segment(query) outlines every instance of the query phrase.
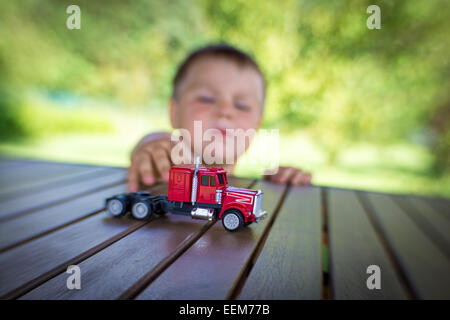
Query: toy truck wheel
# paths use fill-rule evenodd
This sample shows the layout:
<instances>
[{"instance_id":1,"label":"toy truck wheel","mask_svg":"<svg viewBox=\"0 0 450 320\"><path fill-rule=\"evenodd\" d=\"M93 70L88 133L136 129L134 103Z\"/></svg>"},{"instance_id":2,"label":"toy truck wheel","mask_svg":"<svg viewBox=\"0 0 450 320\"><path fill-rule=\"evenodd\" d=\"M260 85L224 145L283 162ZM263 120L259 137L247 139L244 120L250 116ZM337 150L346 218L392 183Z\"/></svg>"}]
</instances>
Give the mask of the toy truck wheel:
<instances>
[{"instance_id":1,"label":"toy truck wheel","mask_svg":"<svg viewBox=\"0 0 450 320\"><path fill-rule=\"evenodd\" d=\"M119 217L125 215L126 211L126 204L124 200L119 198L114 198L109 200L108 200L106 208L107 208L107 212L112 216L115 217Z\"/></svg>"},{"instance_id":2,"label":"toy truck wheel","mask_svg":"<svg viewBox=\"0 0 450 320\"><path fill-rule=\"evenodd\" d=\"M229 231L234 232L240 230L244 225L244 219L242 215L238 210L232 209L233 210L229 210L223 215L222 219L222 223L225 229Z\"/></svg>"},{"instance_id":3,"label":"toy truck wheel","mask_svg":"<svg viewBox=\"0 0 450 320\"><path fill-rule=\"evenodd\" d=\"M152 209L151 204L144 200L140 200L133 204L131 211L133 217L139 220L145 219L150 217L152 213Z\"/></svg>"}]
</instances>

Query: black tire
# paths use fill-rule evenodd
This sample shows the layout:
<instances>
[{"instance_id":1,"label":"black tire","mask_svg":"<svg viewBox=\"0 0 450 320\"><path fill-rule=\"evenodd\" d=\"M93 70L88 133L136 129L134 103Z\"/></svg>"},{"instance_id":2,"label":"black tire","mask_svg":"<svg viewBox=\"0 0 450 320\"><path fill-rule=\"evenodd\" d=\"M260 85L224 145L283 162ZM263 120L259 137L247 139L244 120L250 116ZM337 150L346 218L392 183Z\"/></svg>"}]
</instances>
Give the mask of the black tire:
<instances>
[{"instance_id":1,"label":"black tire","mask_svg":"<svg viewBox=\"0 0 450 320\"><path fill-rule=\"evenodd\" d=\"M131 213L134 218L140 220L142 220L150 218L153 212L151 203L149 201L142 199L140 199L133 203L132 207L131 208Z\"/></svg>"},{"instance_id":2,"label":"black tire","mask_svg":"<svg viewBox=\"0 0 450 320\"><path fill-rule=\"evenodd\" d=\"M127 204L125 200L119 197L114 197L112 198L107 200L106 206L106 210L110 216L115 217L120 217L125 215L127 211Z\"/></svg>"},{"instance_id":3,"label":"black tire","mask_svg":"<svg viewBox=\"0 0 450 320\"><path fill-rule=\"evenodd\" d=\"M234 232L238 231L244 227L244 218L240 211L235 209L231 209L226 211L222 217L222 223L224 227L227 231Z\"/></svg>"}]
</instances>

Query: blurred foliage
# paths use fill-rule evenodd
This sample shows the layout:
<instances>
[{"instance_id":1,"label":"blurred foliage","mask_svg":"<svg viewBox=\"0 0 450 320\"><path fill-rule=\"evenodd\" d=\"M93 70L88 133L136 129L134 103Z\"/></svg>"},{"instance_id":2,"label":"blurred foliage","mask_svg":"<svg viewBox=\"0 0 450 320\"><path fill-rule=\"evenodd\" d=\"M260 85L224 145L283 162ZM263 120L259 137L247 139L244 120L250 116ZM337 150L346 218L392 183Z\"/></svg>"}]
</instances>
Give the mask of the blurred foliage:
<instances>
[{"instance_id":1,"label":"blurred foliage","mask_svg":"<svg viewBox=\"0 0 450 320\"><path fill-rule=\"evenodd\" d=\"M75 107L65 111L56 111L61 100L51 94L60 93L114 102L111 107L137 111L152 108L165 109L171 89L171 80L177 65L190 50L207 43L224 41L250 52L262 67L268 82L268 93L264 124L265 128L280 128L284 134L302 128L321 149L330 164L336 164L344 152L353 145L363 143L385 146L408 143L425 147L432 157L422 175L437 176L448 175L450 166L450 71L449 2L445 0L374 1L370 0L314 1L300 0L266 1L248 0L224 1L204 0L182 1L115 0L105 1L28 0L18 1L0 1L0 134L2 138L33 136L42 132L73 131L83 127L85 131L112 130L101 116L89 117L86 112ZM81 7L81 30L66 29L66 7L75 3ZM366 7L376 3L381 9L381 30L369 30L366 26ZM40 92L49 99L49 106L34 96L28 92Z\"/></svg>"}]
</instances>

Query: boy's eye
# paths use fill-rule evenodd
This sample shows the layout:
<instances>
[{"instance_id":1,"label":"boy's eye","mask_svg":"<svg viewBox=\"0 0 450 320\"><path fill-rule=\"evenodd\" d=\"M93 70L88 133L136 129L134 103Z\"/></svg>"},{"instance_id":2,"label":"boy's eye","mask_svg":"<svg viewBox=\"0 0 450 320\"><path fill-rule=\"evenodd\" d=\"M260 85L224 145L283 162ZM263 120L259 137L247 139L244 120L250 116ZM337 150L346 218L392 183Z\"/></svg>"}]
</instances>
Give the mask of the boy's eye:
<instances>
[{"instance_id":1,"label":"boy's eye","mask_svg":"<svg viewBox=\"0 0 450 320\"><path fill-rule=\"evenodd\" d=\"M215 101L214 97L210 96L200 96L197 98L197 102L198 101L202 103L214 103Z\"/></svg>"},{"instance_id":2,"label":"boy's eye","mask_svg":"<svg viewBox=\"0 0 450 320\"><path fill-rule=\"evenodd\" d=\"M236 108L243 111L248 111L250 110L250 106L246 103L242 102L236 102L235 105Z\"/></svg>"}]
</instances>

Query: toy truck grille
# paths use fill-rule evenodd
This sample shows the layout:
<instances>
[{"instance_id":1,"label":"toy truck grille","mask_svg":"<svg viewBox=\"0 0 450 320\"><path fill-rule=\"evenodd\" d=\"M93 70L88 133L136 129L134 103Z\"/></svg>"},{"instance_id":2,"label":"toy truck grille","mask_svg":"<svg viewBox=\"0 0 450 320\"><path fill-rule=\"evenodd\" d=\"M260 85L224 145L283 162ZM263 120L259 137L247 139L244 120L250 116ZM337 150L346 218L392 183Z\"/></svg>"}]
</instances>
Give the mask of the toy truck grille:
<instances>
[{"instance_id":1,"label":"toy truck grille","mask_svg":"<svg viewBox=\"0 0 450 320\"><path fill-rule=\"evenodd\" d=\"M262 211L263 193L261 190L258 190L257 194L255 195L255 199L253 209L253 213L255 216L257 220L259 220L264 219L266 215L266 211Z\"/></svg>"}]
</instances>

